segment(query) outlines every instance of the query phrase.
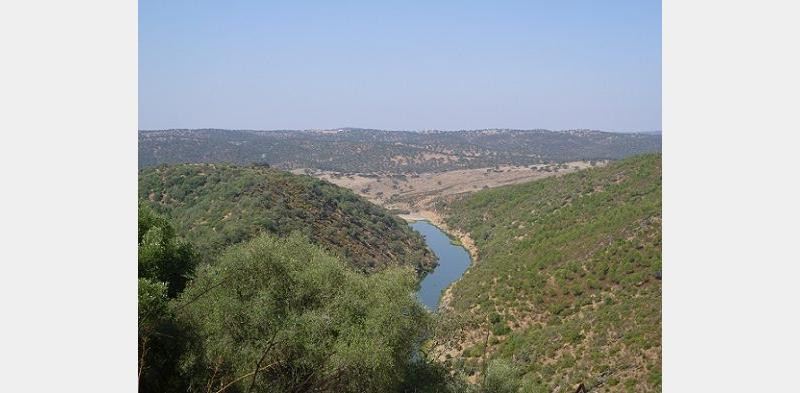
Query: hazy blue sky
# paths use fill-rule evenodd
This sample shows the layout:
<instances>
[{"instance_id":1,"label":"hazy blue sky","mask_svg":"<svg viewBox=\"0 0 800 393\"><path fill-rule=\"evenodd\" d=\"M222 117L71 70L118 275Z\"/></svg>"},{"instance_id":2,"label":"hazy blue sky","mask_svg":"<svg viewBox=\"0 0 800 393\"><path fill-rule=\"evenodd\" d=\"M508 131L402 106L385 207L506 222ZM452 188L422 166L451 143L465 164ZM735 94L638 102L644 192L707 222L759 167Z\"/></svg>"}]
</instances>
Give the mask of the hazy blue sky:
<instances>
[{"instance_id":1,"label":"hazy blue sky","mask_svg":"<svg viewBox=\"0 0 800 393\"><path fill-rule=\"evenodd\" d=\"M353 127L392 129L544 128L553 129L586 128L620 131L655 130L661 127L661 1L378 1L139 1L139 129L190 128L290 129Z\"/></svg>"}]
</instances>

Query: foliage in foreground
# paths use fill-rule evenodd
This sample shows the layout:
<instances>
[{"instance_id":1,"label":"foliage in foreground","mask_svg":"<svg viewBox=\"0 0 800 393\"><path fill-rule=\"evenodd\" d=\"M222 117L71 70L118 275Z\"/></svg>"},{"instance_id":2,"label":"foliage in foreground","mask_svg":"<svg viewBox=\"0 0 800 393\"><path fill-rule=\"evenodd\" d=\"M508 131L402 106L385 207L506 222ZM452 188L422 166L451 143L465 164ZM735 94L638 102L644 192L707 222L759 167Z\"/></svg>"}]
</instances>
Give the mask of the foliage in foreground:
<instances>
[{"instance_id":1,"label":"foliage in foreground","mask_svg":"<svg viewBox=\"0 0 800 393\"><path fill-rule=\"evenodd\" d=\"M195 253L190 245L178 239L170 223L144 205L139 206L139 391L144 392L294 392L298 391L343 392L512 392L517 385L515 372L502 363L490 366L485 387L468 384L464 376L426 356L423 341L436 329L452 327L435 323L413 294L416 281L410 268L391 268L369 276L358 273L340 259L327 253L297 233L283 239L265 235L227 250L218 262L205 265L195 273Z\"/></svg>"},{"instance_id":2,"label":"foliage in foreground","mask_svg":"<svg viewBox=\"0 0 800 393\"><path fill-rule=\"evenodd\" d=\"M170 310L170 302L183 290L193 271L196 263L196 257L190 245L177 239L174 229L164 218L157 215L146 206L140 204L138 214L138 345L139 350L138 367L139 386L142 391L178 391L183 383L178 371L178 361L186 346L186 331L178 324Z\"/></svg>"},{"instance_id":3,"label":"foliage in foreground","mask_svg":"<svg viewBox=\"0 0 800 393\"><path fill-rule=\"evenodd\" d=\"M191 385L194 390L204 390L211 385L213 392L231 385L242 391L388 391L398 389L404 380L415 344L422 336L428 321L428 314L414 296L415 276L409 269L388 269L370 276L364 276L348 269L344 263L305 241L300 235L284 239L262 236L227 251L217 263L200 268L195 279L182 295L176 307L187 324L194 327L196 336L195 345L186 357L185 370L192 373Z\"/></svg>"},{"instance_id":4,"label":"foliage in foreground","mask_svg":"<svg viewBox=\"0 0 800 393\"><path fill-rule=\"evenodd\" d=\"M238 166L225 164L197 165L184 164L151 168L139 171L139 197L158 212L167 216L185 238L191 242L204 262L211 262L228 246L246 241L263 232L285 237L294 232L303 233L312 242L341 257L363 272L374 272L389 266L411 266L420 272L430 270L435 264L435 257L428 249L420 235L387 211L359 197L349 190L306 176L296 175L262 166Z\"/></svg>"},{"instance_id":5,"label":"foliage in foreground","mask_svg":"<svg viewBox=\"0 0 800 393\"><path fill-rule=\"evenodd\" d=\"M624 160L604 168L591 169L556 178L482 191L453 202L446 207L447 225L469 232L480 251L478 260L453 287L450 313L471 317L471 328L456 347L461 353L447 362L470 373L481 371L483 351L488 351L489 359L505 360L523 376L521 389L532 391L573 391L576 384L583 383L595 390L660 391L661 382L661 155L647 155ZM489 333L488 348L484 348L484 331Z\"/></svg>"},{"instance_id":6,"label":"foliage in foreground","mask_svg":"<svg viewBox=\"0 0 800 393\"><path fill-rule=\"evenodd\" d=\"M182 291L196 265L196 256L190 244L177 238L175 230L166 219L156 214L148 207L140 203L138 213L138 270L139 278L165 283L168 296L173 298L178 293Z\"/></svg>"}]
</instances>

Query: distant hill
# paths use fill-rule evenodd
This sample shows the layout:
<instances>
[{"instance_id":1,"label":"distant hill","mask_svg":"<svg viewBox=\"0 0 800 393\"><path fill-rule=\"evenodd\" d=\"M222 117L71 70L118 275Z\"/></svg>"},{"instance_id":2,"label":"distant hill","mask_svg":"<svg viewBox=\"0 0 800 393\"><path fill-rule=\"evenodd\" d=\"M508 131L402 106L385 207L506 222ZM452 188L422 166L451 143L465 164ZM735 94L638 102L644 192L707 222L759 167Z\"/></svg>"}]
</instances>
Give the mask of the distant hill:
<instances>
[{"instance_id":1,"label":"distant hill","mask_svg":"<svg viewBox=\"0 0 800 393\"><path fill-rule=\"evenodd\" d=\"M538 387L532 391L572 391L581 382L591 389L600 385L615 391L661 391L661 156L653 154L630 158L604 167L580 171L561 177L481 191L447 203L445 214L448 226L468 232L480 250L478 260L452 288L445 313L468 317L467 335L457 338L456 354L448 354L449 364L480 373L484 342L488 341L489 359L505 359L521 369L527 383Z\"/></svg>"},{"instance_id":2,"label":"distant hill","mask_svg":"<svg viewBox=\"0 0 800 393\"><path fill-rule=\"evenodd\" d=\"M637 133L642 134L649 134L658 135L662 135L662 131L660 130L653 130L651 131L642 131Z\"/></svg>"},{"instance_id":3,"label":"distant hill","mask_svg":"<svg viewBox=\"0 0 800 393\"><path fill-rule=\"evenodd\" d=\"M457 169L489 167L499 165L525 165L586 160L615 160L642 153L661 152L661 135L649 133L615 133L586 130L561 131L535 130L513 130L429 131L420 132L375 130L347 128L327 131L281 131L219 130L215 129L139 131L139 168L161 164L225 162L239 164L264 163L283 169L312 168L341 172L380 173L425 172Z\"/></svg>"},{"instance_id":4,"label":"distant hill","mask_svg":"<svg viewBox=\"0 0 800 393\"><path fill-rule=\"evenodd\" d=\"M207 262L213 260L226 246L248 240L263 232L284 236L297 231L304 234L313 242L342 257L361 271L372 272L390 265L411 265L421 272L429 270L435 265L435 257L429 250L420 235L382 208L370 203L348 190L308 176L301 176L262 166L238 166L227 164L182 164L178 165L150 167L139 172L139 197L160 213L166 215L179 233L193 244L198 252Z\"/></svg>"}]
</instances>

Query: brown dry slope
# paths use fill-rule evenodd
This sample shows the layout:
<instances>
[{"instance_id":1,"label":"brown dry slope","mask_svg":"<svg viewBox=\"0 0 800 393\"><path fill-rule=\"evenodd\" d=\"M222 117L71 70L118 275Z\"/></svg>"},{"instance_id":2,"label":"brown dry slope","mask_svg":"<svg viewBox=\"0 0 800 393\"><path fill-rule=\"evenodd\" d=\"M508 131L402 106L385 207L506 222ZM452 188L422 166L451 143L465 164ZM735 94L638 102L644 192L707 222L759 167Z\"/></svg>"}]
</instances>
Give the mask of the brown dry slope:
<instances>
[{"instance_id":1,"label":"brown dry slope","mask_svg":"<svg viewBox=\"0 0 800 393\"><path fill-rule=\"evenodd\" d=\"M435 208L437 200L451 196L505 185L516 184L569 173L586 168L606 165L605 161L593 163L582 161L561 164L520 166L499 166L487 168L465 169L437 172L392 174L380 173L345 173L307 169L294 170L293 173L305 173L352 190L361 196L400 215L407 219L427 219L438 225L444 224Z\"/></svg>"}]
</instances>

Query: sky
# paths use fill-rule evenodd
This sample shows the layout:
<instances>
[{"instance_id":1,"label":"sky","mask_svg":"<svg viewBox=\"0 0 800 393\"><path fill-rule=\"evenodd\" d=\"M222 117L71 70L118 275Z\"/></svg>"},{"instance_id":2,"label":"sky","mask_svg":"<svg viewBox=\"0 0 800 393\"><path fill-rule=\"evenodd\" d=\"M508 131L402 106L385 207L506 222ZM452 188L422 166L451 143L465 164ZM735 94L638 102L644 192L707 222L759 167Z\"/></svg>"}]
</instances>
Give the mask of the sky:
<instances>
[{"instance_id":1,"label":"sky","mask_svg":"<svg viewBox=\"0 0 800 393\"><path fill-rule=\"evenodd\" d=\"M325 129L355 127L400 130L512 128L521 129L593 129L623 132L661 130L661 2L646 0L618 1L533 1L219 1L139 0L139 129L196 128L256 129Z\"/></svg>"}]
</instances>

